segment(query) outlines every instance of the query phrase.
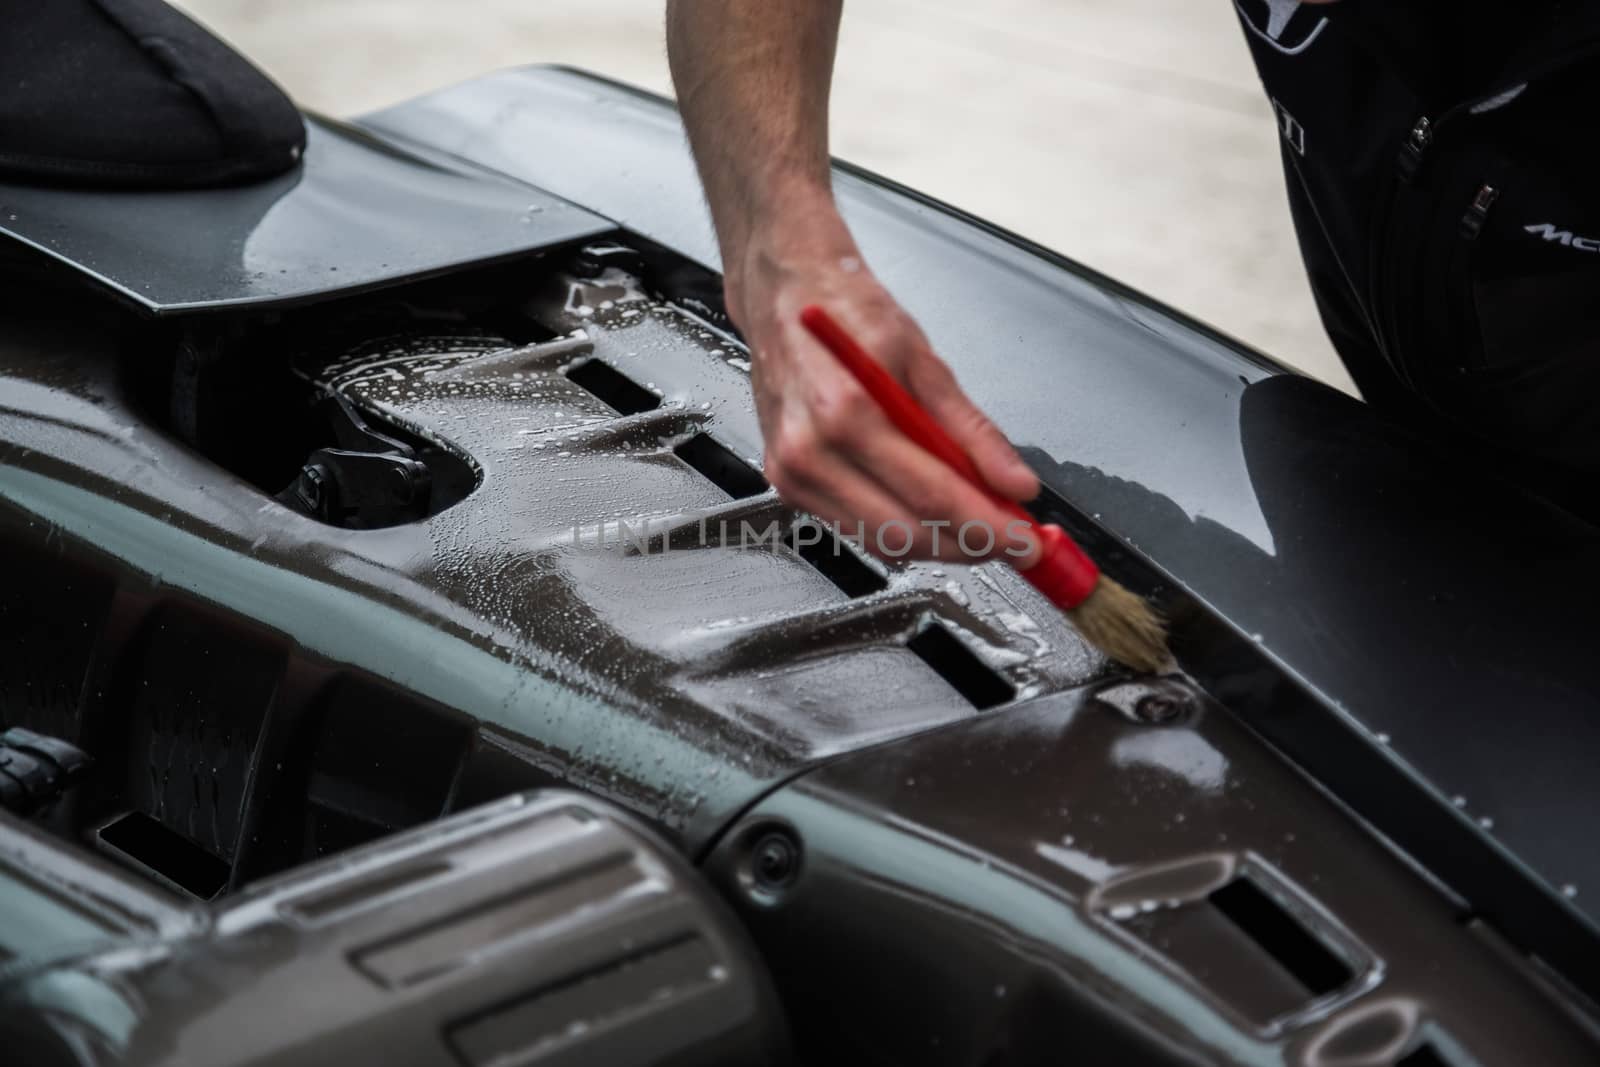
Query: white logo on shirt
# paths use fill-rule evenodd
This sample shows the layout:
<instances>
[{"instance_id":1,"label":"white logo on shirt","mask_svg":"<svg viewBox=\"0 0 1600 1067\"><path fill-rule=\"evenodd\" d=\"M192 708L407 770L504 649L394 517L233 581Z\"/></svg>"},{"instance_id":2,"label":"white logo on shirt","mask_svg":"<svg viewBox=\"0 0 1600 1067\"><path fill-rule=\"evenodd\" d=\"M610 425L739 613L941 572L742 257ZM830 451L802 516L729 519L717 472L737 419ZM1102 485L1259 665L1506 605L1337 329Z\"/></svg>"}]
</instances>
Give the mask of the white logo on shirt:
<instances>
[{"instance_id":1,"label":"white logo on shirt","mask_svg":"<svg viewBox=\"0 0 1600 1067\"><path fill-rule=\"evenodd\" d=\"M1301 156L1305 156L1306 152L1305 141L1305 131L1303 127L1276 98L1270 98L1278 117L1280 130L1286 142Z\"/></svg>"},{"instance_id":2,"label":"white logo on shirt","mask_svg":"<svg viewBox=\"0 0 1600 1067\"><path fill-rule=\"evenodd\" d=\"M1524 227L1525 232L1541 237L1547 242L1557 242L1566 247L1589 253L1600 253L1600 239L1587 238L1575 235L1569 230L1559 230L1551 223L1531 224Z\"/></svg>"},{"instance_id":3,"label":"white logo on shirt","mask_svg":"<svg viewBox=\"0 0 1600 1067\"><path fill-rule=\"evenodd\" d=\"M1311 46L1327 25L1329 17L1312 12L1304 12L1302 0L1234 0L1250 31L1279 51L1287 55L1298 55Z\"/></svg>"}]
</instances>

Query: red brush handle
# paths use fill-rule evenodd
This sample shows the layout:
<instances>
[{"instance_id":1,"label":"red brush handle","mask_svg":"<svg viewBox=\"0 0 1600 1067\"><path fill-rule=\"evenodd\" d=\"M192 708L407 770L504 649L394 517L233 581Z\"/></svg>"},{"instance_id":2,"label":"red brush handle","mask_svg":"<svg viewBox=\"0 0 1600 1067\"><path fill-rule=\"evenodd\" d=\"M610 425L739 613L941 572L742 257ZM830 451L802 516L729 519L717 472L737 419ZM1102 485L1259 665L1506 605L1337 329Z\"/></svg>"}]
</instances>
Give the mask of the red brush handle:
<instances>
[{"instance_id":1,"label":"red brush handle","mask_svg":"<svg viewBox=\"0 0 1600 1067\"><path fill-rule=\"evenodd\" d=\"M801 324L838 359L907 438L943 462L1007 513L1030 524L1042 543L1039 561L1022 573L1057 606L1069 610L1078 606L1093 592L1100 570L1058 525L1035 524L1027 512L1015 503L995 495L969 456L930 414L850 334L819 305L806 306L800 313Z\"/></svg>"},{"instance_id":2,"label":"red brush handle","mask_svg":"<svg viewBox=\"0 0 1600 1067\"><path fill-rule=\"evenodd\" d=\"M801 310L801 322L838 360L851 373L906 437L953 469L967 482L993 496L973 461L912 396L835 320L820 306L811 305ZM1025 513L1012 502L997 499L996 503L1014 513L1026 517Z\"/></svg>"}]
</instances>

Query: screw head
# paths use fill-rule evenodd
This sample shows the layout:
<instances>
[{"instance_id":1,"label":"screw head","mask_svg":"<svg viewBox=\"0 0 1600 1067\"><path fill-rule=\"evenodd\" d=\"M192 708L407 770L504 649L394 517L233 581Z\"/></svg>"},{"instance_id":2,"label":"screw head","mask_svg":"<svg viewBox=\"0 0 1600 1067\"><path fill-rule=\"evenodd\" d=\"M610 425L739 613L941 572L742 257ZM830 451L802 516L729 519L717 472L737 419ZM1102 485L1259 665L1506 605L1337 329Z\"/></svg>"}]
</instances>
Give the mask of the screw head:
<instances>
[{"instance_id":1,"label":"screw head","mask_svg":"<svg viewBox=\"0 0 1600 1067\"><path fill-rule=\"evenodd\" d=\"M780 831L769 831L756 841L751 854L751 874L758 888L769 891L785 888L796 879L799 868L799 849L797 844L787 833Z\"/></svg>"},{"instance_id":2,"label":"screw head","mask_svg":"<svg viewBox=\"0 0 1600 1067\"><path fill-rule=\"evenodd\" d=\"M1173 678L1121 681L1098 690L1094 698L1097 703L1131 721L1145 725L1174 725L1197 711L1199 704L1196 691L1183 681Z\"/></svg>"},{"instance_id":3,"label":"screw head","mask_svg":"<svg viewBox=\"0 0 1600 1067\"><path fill-rule=\"evenodd\" d=\"M1150 693L1137 701L1134 711L1137 717L1145 722L1158 723L1168 722L1179 716L1184 708L1183 702L1166 693Z\"/></svg>"}]
</instances>

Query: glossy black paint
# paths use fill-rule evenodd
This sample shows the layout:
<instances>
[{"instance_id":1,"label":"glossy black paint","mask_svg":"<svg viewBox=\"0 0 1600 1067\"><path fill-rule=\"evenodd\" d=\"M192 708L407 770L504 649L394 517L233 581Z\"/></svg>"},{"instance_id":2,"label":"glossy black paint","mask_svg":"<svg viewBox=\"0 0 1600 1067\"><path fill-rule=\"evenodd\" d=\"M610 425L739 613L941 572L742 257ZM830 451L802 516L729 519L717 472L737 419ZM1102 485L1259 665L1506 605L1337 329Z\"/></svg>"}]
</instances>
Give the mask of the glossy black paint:
<instances>
[{"instance_id":1,"label":"glossy black paint","mask_svg":"<svg viewBox=\"0 0 1600 1067\"><path fill-rule=\"evenodd\" d=\"M866 564L833 570L802 554L737 549L718 525L791 519L758 482L759 440L740 351L716 330L715 275L677 255L711 249L676 119L658 102L567 72L500 74L374 117L369 126L426 163L456 153L548 188L644 234L614 233L634 250L557 248L456 279L453 293L417 286L334 301L315 283L267 315L222 315L216 331L90 313L83 293L24 274L5 296L0 356L0 541L43 577L6 588L0 617L31 636L0 674L36 729L122 735L109 795L231 863L231 884L302 861L298 800L385 814L374 832L402 829L546 776L650 817L742 900L784 982L900 978L843 1007L879 1013L881 1034L852 1021L854 1043L925 1062L920 1026L970 1021L934 1059L965 1063L1011 1031L1051 1039L1085 1026L1131 1058L1324 1064L1366 1062L1389 1049L1358 1025L1353 1056L1326 1056L1316 1037L1380 1012L1407 1043L1443 1019L1488 1053L1531 1024L1553 1063L1579 1047L1521 958L1538 951L1580 980L1595 953L1586 918L1440 795L1462 752L1379 745L1374 734L1416 685L1387 678L1402 663L1449 700L1468 705L1497 683L1397 640L1458 619L1398 580L1392 597L1351 585L1350 571L1416 566L1440 539L1434 575L1496 610L1474 634L1504 637L1508 692L1529 691L1522 664L1587 683L1521 646L1519 586L1475 583L1474 532L1448 539L1438 509L1471 515L1482 494L1378 508L1386 492L1424 493L1443 475L1424 447L1366 423L1363 410L1081 269L858 173L841 172L840 191L879 272L903 292L968 383L1060 491L1043 502L1091 542L1112 572L1174 609L1184 660L1227 708L1176 680L1119 680L1018 577L1002 570ZM203 340L208 358L246 360L261 376L292 374L468 459L482 477L467 498L415 525L352 532L294 513L189 441L140 374ZM1271 1008L1233 1018L1215 1002L1230 987L1259 1007L1282 1001L1282 977L1211 951L1209 975L1175 975L1098 915L1168 869L1237 873L1242 864L1291 897L1368 993L1392 957L1400 1004L1340 1000L1289 1020ZM933 623L951 632L1017 699L985 712L949 685L952 656L910 647ZM1532 783L1507 803L1550 806L1552 861L1581 862L1573 782ZM659 521L652 551L575 544L572 524L643 515ZM1112 818L1083 836L1096 867L1051 859L1060 799ZM1509 528L1534 523L1582 569L1593 543L1512 494L1499 504ZM1432 888L1338 801L1385 829L1445 826L1401 843L1449 886ZM1342 533L1315 551L1283 512L1317 532L1399 533L1341 570ZM1456 920L1485 904L1516 946L1486 963L1494 932ZM1339 792L1332 801L1285 764L1235 713ZM635 386L623 390L571 372L598 359ZM1025 897L1053 921L1021 931L1008 907ZM1435 953L1464 975L1459 989L1423 972ZM463 309L468 289L497 306L482 322ZM1026 1011L979 1009L1027 987ZM386 708L395 733L366 764ZM1423 701L1415 722L1457 724ZM234 669L185 672L198 653ZM89 803L58 828L89 830ZM509 308L523 333L499 334ZM1492 1028L1490 1006L1518 1021Z\"/></svg>"},{"instance_id":2,"label":"glossy black paint","mask_svg":"<svg viewBox=\"0 0 1600 1067\"><path fill-rule=\"evenodd\" d=\"M677 1062L745 1067L784 1062L783 1022L762 965L724 907L689 864L625 815L588 797L553 791L510 796L252 888L215 907L161 908L159 929L128 930L126 940L30 955L24 968L0 978L0 1037L7 1062L47 1067L191 1065L277 1067L348 1063L487 1066L504 1063L649 1065ZM137 881L72 857L2 818L0 831L32 846L25 868L11 849L0 847L0 891L10 915L56 909L98 912L93 887L110 885L142 906Z\"/></svg>"},{"instance_id":3,"label":"glossy black paint","mask_svg":"<svg viewBox=\"0 0 1600 1067\"><path fill-rule=\"evenodd\" d=\"M292 510L179 439L139 396L167 333L129 318L68 320L82 294L14 296L6 305L11 341L0 354L0 538L16 557L46 560L0 598L0 615L22 632L18 649L56 650L61 632L82 655L18 655L26 726L70 738L91 730L130 754L96 790L148 815L167 818L234 868L232 884L298 859L318 835L291 834L276 851L251 842L244 819L296 825L304 794L331 813L309 813L313 828L351 807L350 795L382 801L364 819L376 833L436 818L483 745L505 749L512 763L622 804L656 821L698 854L738 811L771 787L838 754L979 713L906 644L932 619L960 631L1019 695L1071 687L1104 673L1107 665L1013 573L919 566L895 567L872 595L852 597L815 564L775 546L740 548L741 522L762 536L793 521L769 490L735 500L718 468L683 446L708 434L724 464L743 464L759 444L746 373L725 339L613 270L592 279L566 273L559 259L463 283L476 291L501 286L538 341L520 346L446 314L457 296L414 287L393 300L399 322L364 320L368 299L237 328L241 397L278 396L277 379L301 378L471 460L480 482L462 501L421 521L379 530L344 530ZM624 416L563 372L598 358L663 399L659 407ZM396 711L419 738L366 766L359 739L393 689L415 698ZM333 712L325 694L342 686L316 663L332 662L364 696ZM232 668L223 673L185 668L189 655ZM629 547L634 531L652 548Z\"/></svg>"},{"instance_id":4,"label":"glossy black paint","mask_svg":"<svg viewBox=\"0 0 1600 1067\"><path fill-rule=\"evenodd\" d=\"M1076 264L857 170L839 167L835 189L873 268L913 312L974 398L1034 457L1046 480L1088 527L1099 525L1181 596L1260 648L1260 670L1234 674L1226 661L1190 665L1239 699L1239 711L1428 865L1447 869L1460 892L1600 991L1596 930L1600 852L1587 845L1600 785L1583 764L1600 745L1600 678L1590 651L1600 574L1600 533L1376 420L1357 402L1304 379ZM571 72L535 69L497 74L369 117L366 124L523 177L714 266L717 252L679 126L670 106L644 94ZM1350 788L1376 777L1383 789Z\"/></svg>"},{"instance_id":5,"label":"glossy black paint","mask_svg":"<svg viewBox=\"0 0 1600 1067\"><path fill-rule=\"evenodd\" d=\"M707 863L770 961L806 1061L927 1064L1220 1064L1344 1067L1394 1064L1426 1048L1450 1064L1580 1064L1593 1060L1593 1034L1542 996L1525 968L1508 962L1489 931L1463 923L1454 903L1213 702L1179 684L1130 680L1089 687L837 760L767 797L742 817ZM799 855L796 876L776 887L759 878L760 844L781 833ZM1139 710L1154 698L1183 706L1155 723Z\"/></svg>"},{"instance_id":6,"label":"glossy black paint","mask_svg":"<svg viewBox=\"0 0 1600 1067\"><path fill-rule=\"evenodd\" d=\"M1463 909L1487 920L1589 988L1600 979L1589 919L1563 907L1600 862L1578 828L1593 791L1588 764L1598 727L1587 675L1590 605L1600 593L1600 574L1580 562L1598 545L1593 527L1441 459L1430 446L1380 423L1367 409L1302 378L1285 375L1252 385L1244 399L1250 467L1265 487L1280 552L1270 559L1229 532L1201 520L1160 569L1168 576L1196 563L1248 575L1271 563L1277 599L1256 606L1253 617L1281 623L1276 647L1232 624L1247 606L1227 597L1205 604L1170 578L1146 574L1145 588L1164 589L1179 656L1214 695L1464 897ZM1171 502L1034 453L1049 485L1091 483L1115 514L1187 523ZM1351 677L1338 691L1361 703L1328 707L1326 692L1305 682L1347 668L1347 657L1381 648L1410 664ZM1520 559L1495 559L1462 583L1462 555L1438 549L1450 539L1518 545ZM1041 507L1110 559L1123 552L1052 492ZM1485 505L1470 533L1459 536L1453 520L1464 500ZM1574 878L1557 888L1529 877L1528 866ZM1477 785L1442 802L1437 791L1463 782ZM1320 583L1343 576L1343 588Z\"/></svg>"},{"instance_id":7,"label":"glossy black paint","mask_svg":"<svg viewBox=\"0 0 1600 1067\"><path fill-rule=\"evenodd\" d=\"M348 125L312 116L302 165L267 182L208 190L114 192L0 183L0 233L82 272L150 313L167 314L243 307L262 308L329 297L518 255L610 229L606 221L561 199L458 163L422 160Z\"/></svg>"}]
</instances>

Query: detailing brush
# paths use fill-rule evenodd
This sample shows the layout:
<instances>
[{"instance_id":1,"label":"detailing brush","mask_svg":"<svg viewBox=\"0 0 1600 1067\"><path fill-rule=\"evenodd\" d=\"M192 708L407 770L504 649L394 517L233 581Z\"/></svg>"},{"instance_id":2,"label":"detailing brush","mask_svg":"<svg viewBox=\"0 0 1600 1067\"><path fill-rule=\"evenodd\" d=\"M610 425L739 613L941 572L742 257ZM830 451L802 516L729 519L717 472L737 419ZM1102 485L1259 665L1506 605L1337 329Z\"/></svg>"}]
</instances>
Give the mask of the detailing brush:
<instances>
[{"instance_id":1,"label":"detailing brush","mask_svg":"<svg viewBox=\"0 0 1600 1067\"><path fill-rule=\"evenodd\" d=\"M918 402L821 307L812 304L801 311L801 324L840 361L906 437L944 463L975 488L989 496L997 506L1027 523L1040 543L1039 560L1020 573L1069 617L1083 637L1112 659L1144 673L1160 673L1173 665L1162 621L1144 600L1105 575L1059 525L1038 523L1018 505L993 493L971 459Z\"/></svg>"}]
</instances>

